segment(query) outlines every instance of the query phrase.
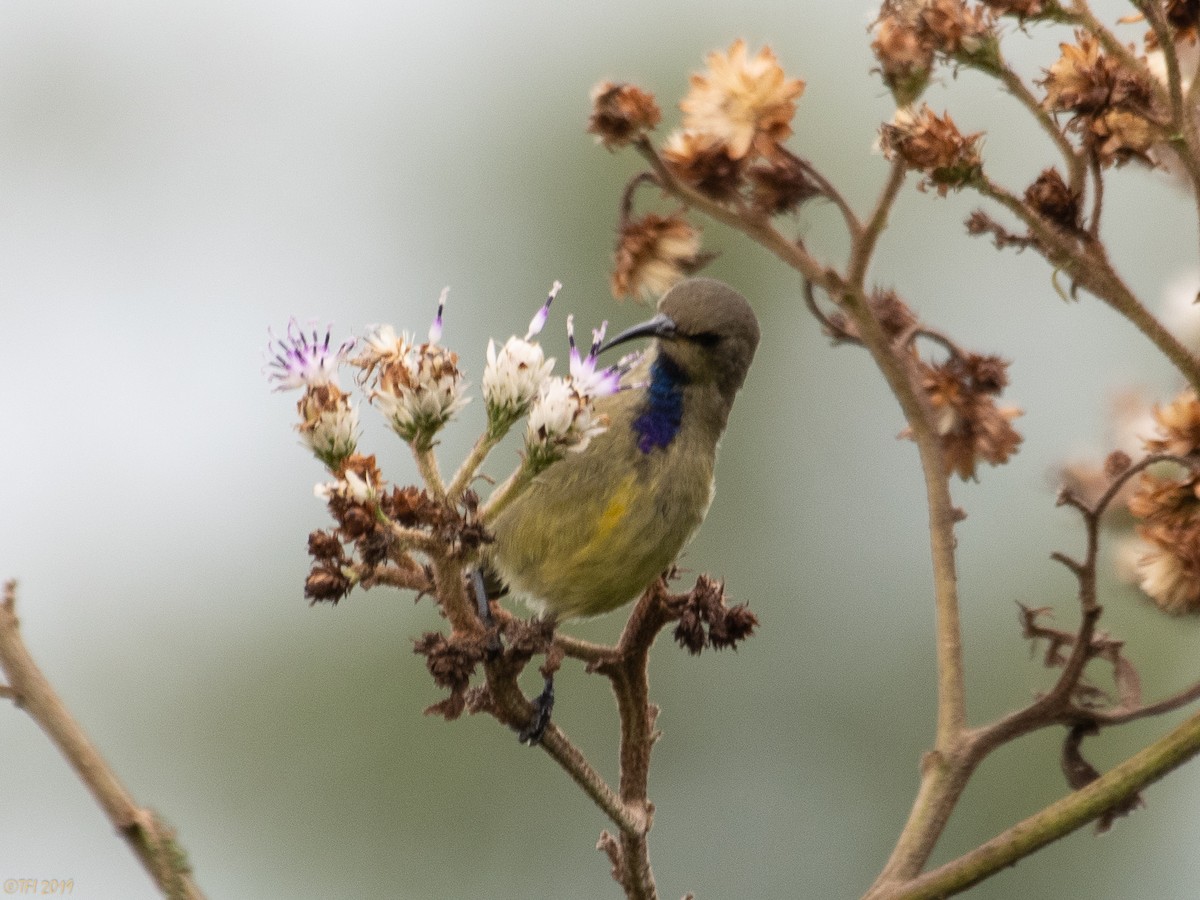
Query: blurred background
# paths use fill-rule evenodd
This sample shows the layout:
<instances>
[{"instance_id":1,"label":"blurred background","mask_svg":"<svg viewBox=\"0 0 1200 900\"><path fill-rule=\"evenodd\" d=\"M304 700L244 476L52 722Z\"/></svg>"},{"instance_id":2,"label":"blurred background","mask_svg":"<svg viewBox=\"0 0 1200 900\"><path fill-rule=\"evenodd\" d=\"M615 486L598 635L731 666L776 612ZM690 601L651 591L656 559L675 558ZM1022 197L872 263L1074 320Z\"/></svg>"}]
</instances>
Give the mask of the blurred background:
<instances>
[{"instance_id":1,"label":"blurred background","mask_svg":"<svg viewBox=\"0 0 1200 900\"><path fill-rule=\"evenodd\" d=\"M19 577L23 634L39 663L135 795L176 827L210 897L611 898L619 894L594 843L606 822L549 760L485 718L446 722L420 715L438 696L410 640L440 624L432 603L382 589L311 609L302 596L306 534L327 520L311 486L325 475L293 434L295 395L273 395L261 373L269 326L281 332L290 316L334 322L338 339L380 321L423 332L443 285L451 285L445 335L477 385L487 339L521 332L554 278L566 285L544 341L565 358L564 312L624 328L646 311L611 301L607 280L619 194L638 159L604 152L584 132L590 87L601 78L630 79L657 93L669 131L690 72L738 37L772 46L789 75L807 80L790 147L813 161L861 208L873 201L886 168L871 143L892 108L868 54L870 4L755 2L381 2L9 2L0 6L0 360L0 577ZM690 658L664 638L653 659L652 692L662 711L652 777L654 866L663 897L856 897L872 882L905 818L933 727L932 605L921 477L897 409L864 352L830 347L801 306L796 276L739 236L708 224L704 244L722 255L709 269L754 300L766 335L722 448L717 501L682 565L716 574L761 617L761 633L737 652ZM958 528L970 714L979 723L1022 703L1050 681L1018 634L1015 603L1056 606L1059 625L1075 623L1074 581L1049 552L1083 552L1078 518L1054 505L1056 466L1105 453L1111 397L1131 385L1165 401L1179 386L1146 342L1099 302L1063 303L1043 262L962 234L972 197L937 198L908 187L882 243L874 276L965 345L1014 360L1009 400L1022 406L1025 442L1013 463L953 489L969 518ZM72 773L27 716L0 705L0 878L73 879L79 898L151 898L156 891ZM1148 806L1101 838L1085 829L985 883L973 897L1194 898L1200 766L1191 765L1146 792ZM1106 234L1117 264L1148 302L1197 282L1195 208L1165 177L1130 166L1109 181ZM983 766L954 817L935 861L950 859L1063 794L1056 731L1008 746ZM1049 145L989 80L947 74L927 98L969 131L987 129L985 157L993 175L1019 191L1053 160ZM1133 591L1106 581L1104 626L1126 640L1152 698L1196 678L1197 625L1160 619ZM571 668L561 676L556 720L615 779L615 717L606 685ZM1104 735L1085 749L1105 769L1175 723L1179 715ZM817 252L840 261L845 248L830 208L813 204L788 224ZM1031 78L1054 60L1065 32L1036 27L1012 37L1007 51ZM407 451L364 410L364 446L399 483L416 477ZM478 399L443 436L442 466L455 466L483 423ZM623 620L615 613L572 629L595 640L615 637ZM517 457L506 445L487 468L502 477ZM1130 9L1115 2L1095 6L1109 22Z\"/></svg>"}]
</instances>

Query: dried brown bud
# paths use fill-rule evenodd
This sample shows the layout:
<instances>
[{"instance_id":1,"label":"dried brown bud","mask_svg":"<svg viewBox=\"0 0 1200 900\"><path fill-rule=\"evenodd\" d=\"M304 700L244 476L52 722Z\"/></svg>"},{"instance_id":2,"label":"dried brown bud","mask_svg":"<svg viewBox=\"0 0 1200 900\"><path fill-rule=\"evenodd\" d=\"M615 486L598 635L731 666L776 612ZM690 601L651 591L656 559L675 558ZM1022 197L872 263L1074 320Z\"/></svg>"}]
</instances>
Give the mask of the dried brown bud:
<instances>
[{"instance_id":1,"label":"dried brown bud","mask_svg":"<svg viewBox=\"0 0 1200 900\"><path fill-rule=\"evenodd\" d=\"M964 356L955 355L937 366L921 362L922 382L935 416L934 422L951 470L964 480L974 479L977 464L981 460L995 466L1006 462L1016 451L1023 437L1010 424L1022 412L1014 407L997 407L993 398L1007 381L1006 363L996 357L970 354ZM907 429L901 436L911 436Z\"/></svg>"},{"instance_id":2,"label":"dried brown bud","mask_svg":"<svg viewBox=\"0 0 1200 900\"><path fill-rule=\"evenodd\" d=\"M895 98L898 106L904 107L915 101L927 86L934 63L935 47L930 37L913 18L885 5L885 10L874 24L875 35L871 48L879 63L883 79Z\"/></svg>"},{"instance_id":3,"label":"dried brown bud","mask_svg":"<svg viewBox=\"0 0 1200 900\"><path fill-rule=\"evenodd\" d=\"M894 339L910 331L918 322L916 315L893 289L876 289L868 299L874 315L889 338ZM847 337L858 340L862 339L855 322L839 310L827 317L832 330L824 329L836 342Z\"/></svg>"},{"instance_id":4,"label":"dried brown bud","mask_svg":"<svg viewBox=\"0 0 1200 900\"><path fill-rule=\"evenodd\" d=\"M1128 453L1120 450L1115 450L1108 455L1105 460L1103 470L1105 475L1110 479L1114 479L1125 473L1129 469L1132 464L1132 460Z\"/></svg>"},{"instance_id":5,"label":"dried brown bud","mask_svg":"<svg viewBox=\"0 0 1200 900\"><path fill-rule=\"evenodd\" d=\"M605 82L595 85L592 92L592 113L586 130L596 135L599 142L609 149L615 149L626 145L646 131L656 127L661 118L661 112L656 103L653 95L632 84Z\"/></svg>"},{"instance_id":6,"label":"dried brown bud","mask_svg":"<svg viewBox=\"0 0 1200 900\"><path fill-rule=\"evenodd\" d=\"M978 148L981 132L963 136L947 112L940 118L924 105L914 113L907 109L897 110L892 123L885 123L880 130L881 148L888 159L899 157L912 169L923 172L927 177L920 186L923 190L932 185L942 197L952 188L957 189L980 177L982 164Z\"/></svg>"},{"instance_id":7,"label":"dried brown bud","mask_svg":"<svg viewBox=\"0 0 1200 900\"><path fill-rule=\"evenodd\" d=\"M1081 134L1103 165L1119 164L1131 158L1145 159L1149 148L1163 137L1163 128L1157 124L1152 92L1144 72L1126 70L1120 59L1104 54L1098 39L1081 30L1076 36L1078 44L1060 43L1062 55L1047 71L1042 83L1047 93L1042 104L1050 111L1072 113L1068 127Z\"/></svg>"},{"instance_id":8,"label":"dried brown bud","mask_svg":"<svg viewBox=\"0 0 1200 900\"><path fill-rule=\"evenodd\" d=\"M319 530L310 533L308 540L308 554L318 560L345 560L345 553L341 542L335 534Z\"/></svg>"},{"instance_id":9,"label":"dried brown bud","mask_svg":"<svg viewBox=\"0 0 1200 900\"><path fill-rule=\"evenodd\" d=\"M677 131L667 140L662 149L663 160L676 177L713 199L723 201L736 196L741 186L745 162L744 158L735 159L730 156L727 145L704 134L682 131Z\"/></svg>"},{"instance_id":10,"label":"dried brown bud","mask_svg":"<svg viewBox=\"0 0 1200 900\"><path fill-rule=\"evenodd\" d=\"M456 692L465 690L478 664L484 660L486 653L486 642L481 636L453 633L448 637L436 632L429 632L414 641L414 653L425 656L427 667L437 685Z\"/></svg>"},{"instance_id":11,"label":"dried brown bud","mask_svg":"<svg viewBox=\"0 0 1200 900\"><path fill-rule=\"evenodd\" d=\"M819 189L808 173L802 161L789 153L781 152L776 157L751 167L747 173L751 186L751 202L754 208L766 215L781 215L793 212L803 203L819 194Z\"/></svg>"},{"instance_id":12,"label":"dried brown bud","mask_svg":"<svg viewBox=\"0 0 1200 900\"><path fill-rule=\"evenodd\" d=\"M723 584L707 576L701 576L692 591L685 598L674 634L676 641L693 655L698 654L706 647L714 649L736 648L737 644L751 636L759 623L757 618L744 603L732 607L726 606Z\"/></svg>"},{"instance_id":13,"label":"dried brown bud","mask_svg":"<svg viewBox=\"0 0 1200 900\"><path fill-rule=\"evenodd\" d=\"M1042 216L1061 228L1071 231L1079 231L1080 197L1078 192L1071 191L1057 170L1052 167L1044 170L1035 181L1026 191L1024 196L1025 202Z\"/></svg>"},{"instance_id":14,"label":"dried brown bud","mask_svg":"<svg viewBox=\"0 0 1200 900\"><path fill-rule=\"evenodd\" d=\"M321 562L313 567L306 579L304 595L313 602L331 602L335 605L350 592L353 585L350 579L344 575L338 565L328 562Z\"/></svg>"},{"instance_id":15,"label":"dried brown bud","mask_svg":"<svg viewBox=\"0 0 1200 900\"><path fill-rule=\"evenodd\" d=\"M415 486L407 486L402 488L396 487L389 493L380 497L380 509L392 520L407 527L422 526L432 526L440 523L441 508L428 492Z\"/></svg>"},{"instance_id":16,"label":"dried brown bud","mask_svg":"<svg viewBox=\"0 0 1200 900\"><path fill-rule=\"evenodd\" d=\"M975 53L994 35L991 20L985 8L971 7L961 0L924 0L920 7L919 18L922 27L931 37L933 44L940 52L952 56L962 53L969 54Z\"/></svg>"}]
</instances>

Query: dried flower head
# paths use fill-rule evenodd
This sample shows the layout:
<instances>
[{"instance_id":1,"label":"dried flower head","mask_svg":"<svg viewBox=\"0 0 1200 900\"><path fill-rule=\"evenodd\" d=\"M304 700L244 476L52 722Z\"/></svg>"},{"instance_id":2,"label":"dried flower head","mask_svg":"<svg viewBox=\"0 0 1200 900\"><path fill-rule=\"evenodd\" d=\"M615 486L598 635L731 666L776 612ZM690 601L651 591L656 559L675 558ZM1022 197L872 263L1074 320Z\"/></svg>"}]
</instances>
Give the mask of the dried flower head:
<instances>
[{"instance_id":1,"label":"dried flower head","mask_svg":"<svg viewBox=\"0 0 1200 900\"><path fill-rule=\"evenodd\" d=\"M1104 53L1097 38L1083 31L1076 34L1077 44L1060 43L1062 55L1047 71L1042 83L1046 93L1043 106L1050 111L1072 113L1068 127L1081 134L1103 165L1122 163L1131 158L1147 159L1147 152L1163 135L1163 129L1156 122L1152 93L1143 73L1126 70L1120 60Z\"/></svg>"},{"instance_id":2,"label":"dried flower head","mask_svg":"<svg viewBox=\"0 0 1200 900\"><path fill-rule=\"evenodd\" d=\"M976 58L995 37L990 14L986 7L969 6L962 0L924 0L919 5L919 19L923 28L930 36L938 51L952 57Z\"/></svg>"},{"instance_id":3,"label":"dried flower head","mask_svg":"<svg viewBox=\"0 0 1200 900\"><path fill-rule=\"evenodd\" d=\"M1148 451L1154 453L1166 453L1178 456L1187 456L1200 451L1200 402L1193 391L1187 390L1166 406L1154 408L1154 418L1159 430L1158 436L1147 439L1145 445Z\"/></svg>"},{"instance_id":4,"label":"dried flower head","mask_svg":"<svg viewBox=\"0 0 1200 900\"><path fill-rule=\"evenodd\" d=\"M1026 203L1053 224L1068 231L1078 231L1080 227L1080 193L1070 189L1058 171L1053 166L1044 170L1025 192L1024 197Z\"/></svg>"},{"instance_id":5,"label":"dried flower head","mask_svg":"<svg viewBox=\"0 0 1200 900\"><path fill-rule=\"evenodd\" d=\"M684 114L683 126L686 131L707 135L725 146L731 159L742 159L754 149L757 154L772 156L776 145L792 134L790 123L795 111L795 102L802 95L805 85L801 79L788 79L770 48L764 47L752 58L748 56L745 42L739 39L732 44L727 53L715 51L708 55L706 72L692 74L690 91L680 104Z\"/></svg>"},{"instance_id":6,"label":"dried flower head","mask_svg":"<svg viewBox=\"0 0 1200 900\"><path fill-rule=\"evenodd\" d=\"M700 232L679 215L664 216L650 213L642 217L626 220L619 229L611 287L615 297L635 295L649 301L664 293L678 281L702 267L711 258L700 252Z\"/></svg>"},{"instance_id":7,"label":"dried flower head","mask_svg":"<svg viewBox=\"0 0 1200 900\"><path fill-rule=\"evenodd\" d=\"M980 132L963 136L947 112L940 118L927 106L923 105L915 112L909 109L897 109L892 122L881 125L880 142L882 151L887 159L902 158L909 168L925 173L926 177L920 186L922 190L932 185L942 197L948 190L961 188L980 176L982 163L979 153Z\"/></svg>"},{"instance_id":8,"label":"dried flower head","mask_svg":"<svg viewBox=\"0 0 1200 900\"><path fill-rule=\"evenodd\" d=\"M442 308L446 294L444 290L428 343L417 345L410 334L397 335L391 326L379 326L365 339L366 350L351 362L362 369L361 380L369 386L371 401L381 410L396 433L419 450L429 450L438 431L470 401L463 394L464 385L456 354L435 342L440 337Z\"/></svg>"},{"instance_id":9,"label":"dried flower head","mask_svg":"<svg viewBox=\"0 0 1200 900\"><path fill-rule=\"evenodd\" d=\"M977 464L981 460L993 465L1003 464L1015 453L1022 439L1011 423L1022 411L1014 407L997 407L994 399L1007 383L1007 363L997 357L967 354L950 356L944 363L933 365L921 361L922 382L935 416L934 422L950 467L963 480L974 478Z\"/></svg>"},{"instance_id":10,"label":"dried flower head","mask_svg":"<svg viewBox=\"0 0 1200 900\"><path fill-rule=\"evenodd\" d=\"M662 155L665 163L676 177L713 199L720 201L728 200L737 195L741 186L745 159L732 157L727 145L708 134L680 130L673 133L662 146Z\"/></svg>"},{"instance_id":11,"label":"dried flower head","mask_svg":"<svg viewBox=\"0 0 1200 900\"><path fill-rule=\"evenodd\" d=\"M907 107L918 99L927 86L934 66L935 46L930 36L921 26L919 19L898 3L885 3L874 25L874 39L870 47L880 64L880 73L899 107Z\"/></svg>"},{"instance_id":12,"label":"dried flower head","mask_svg":"<svg viewBox=\"0 0 1200 900\"><path fill-rule=\"evenodd\" d=\"M610 150L622 147L658 125L662 115L653 95L632 84L605 82L596 85L591 92L592 111L587 130L597 136L597 140Z\"/></svg>"},{"instance_id":13,"label":"dried flower head","mask_svg":"<svg viewBox=\"0 0 1200 900\"><path fill-rule=\"evenodd\" d=\"M1136 567L1140 587L1160 609L1171 615L1200 614L1200 522L1194 521L1187 525L1150 525L1139 527L1138 534L1150 547L1137 562Z\"/></svg>"},{"instance_id":14,"label":"dried flower head","mask_svg":"<svg viewBox=\"0 0 1200 900\"><path fill-rule=\"evenodd\" d=\"M750 196L753 207L765 215L781 215L793 212L803 203L819 195L820 191L802 161L785 150L774 157L761 161L750 167L747 174L750 185Z\"/></svg>"}]
</instances>

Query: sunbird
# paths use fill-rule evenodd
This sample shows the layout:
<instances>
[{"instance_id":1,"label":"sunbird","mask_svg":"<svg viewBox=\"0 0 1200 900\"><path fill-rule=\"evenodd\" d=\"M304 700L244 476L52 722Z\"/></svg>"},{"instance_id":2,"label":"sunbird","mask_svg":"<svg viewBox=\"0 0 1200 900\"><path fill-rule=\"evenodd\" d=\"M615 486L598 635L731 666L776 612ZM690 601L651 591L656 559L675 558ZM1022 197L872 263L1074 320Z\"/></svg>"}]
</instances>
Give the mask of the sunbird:
<instances>
[{"instance_id":1,"label":"sunbird","mask_svg":"<svg viewBox=\"0 0 1200 900\"><path fill-rule=\"evenodd\" d=\"M656 316L613 337L601 351L644 337L654 338L649 348L622 379L624 389L596 401L596 410L608 417L607 429L579 450L548 466L494 521L491 563L508 586L557 621L606 613L633 600L670 566L704 519L713 497L716 454L734 399L746 377L760 339L760 328L749 302L730 287L714 279L696 278L679 282L659 300Z\"/></svg>"}]
</instances>

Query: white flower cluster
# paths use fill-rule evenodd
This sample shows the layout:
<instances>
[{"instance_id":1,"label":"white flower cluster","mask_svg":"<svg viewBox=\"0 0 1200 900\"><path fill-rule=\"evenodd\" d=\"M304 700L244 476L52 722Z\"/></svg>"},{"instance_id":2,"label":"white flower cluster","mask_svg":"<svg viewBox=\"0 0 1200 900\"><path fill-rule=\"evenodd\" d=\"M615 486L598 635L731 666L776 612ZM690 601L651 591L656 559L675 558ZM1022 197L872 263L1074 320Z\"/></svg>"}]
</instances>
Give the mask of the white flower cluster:
<instances>
[{"instance_id":1,"label":"white flower cluster","mask_svg":"<svg viewBox=\"0 0 1200 900\"><path fill-rule=\"evenodd\" d=\"M524 338L512 337L497 351L494 341L490 342L482 385L489 416L489 432L496 438L523 416L528 415L525 443L528 463L538 472L569 450L582 450L593 437L604 430L607 419L593 409L593 399L612 393L617 389L619 378L611 368L596 372L596 356L604 336L604 327L594 332L591 352L582 360L575 345L572 317L568 317L568 334L571 350L569 376L565 379L550 375L555 359L546 359L542 348L533 340L547 321L550 306L561 288L561 283L555 282L545 302L534 317Z\"/></svg>"},{"instance_id":2,"label":"white flower cluster","mask_svg":"<svg viewBox=\"0 0 1200 900\"><path fill-rule=\"evenodd\" d=\"M570 372L566 378L551 375L555 360L547 357L535 338L548 320L549 308L562 286L555 282L546 300L531 321L525 338L511 337L501 346L489 340L482 386L488 417L488 439L496 442L521 418L528 417L525 439L527 463L538 471L568 452L581 450L608 425L606 417L594 410L594 400L619 390L619 373L615 367L596 371L596 358L606 328L594 331L590 354L583 358L575 345L572 320L569 316ZM442 292L428 342L419 344L411 334L398 334L391 325L376 326L363 340L363 351L349 362L361 369L360 382L367 388L371 402L380 410L396 433L419 450L430 450L437 433L468 403L457 355L439 344L446 291ZM358 414L336 383L337 370L355 344L351 340L332 350L329 334L303 333L293 322L286 341L275 341L271 376L278 389L306 387L300 406L302 438L311 451L335 472L356 449Z\"/></svg>"}]
</instances>

